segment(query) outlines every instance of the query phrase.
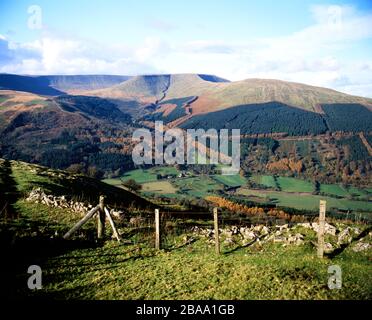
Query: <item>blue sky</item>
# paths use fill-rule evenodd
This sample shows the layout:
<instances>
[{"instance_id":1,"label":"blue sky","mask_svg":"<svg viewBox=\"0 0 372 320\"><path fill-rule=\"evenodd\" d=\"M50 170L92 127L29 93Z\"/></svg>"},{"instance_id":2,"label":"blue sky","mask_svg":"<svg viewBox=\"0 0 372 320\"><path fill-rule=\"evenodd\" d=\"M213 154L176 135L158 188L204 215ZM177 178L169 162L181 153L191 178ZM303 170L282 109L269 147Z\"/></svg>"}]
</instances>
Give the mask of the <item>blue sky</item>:
<instances>
[{"instance_id":1,"label":"blue sky","mask_svg":"<svg viewBox=\"0 0 372 320\"><path fill-rule=\"evenodd\" d=\"M121 1L78 0L52 1L0 0L0 72L32 74L124 74L173 73L210 73L233 80L256 77L263 78L274 78L323 86L358 95L372 96L372 1L292 1L204 0L172 1L164 0L150 1L131 0ZM35 11L28 13L30 5L37 5L40 10L41 28L31 26L35 21Z\"/></svg>"}]
</instances>

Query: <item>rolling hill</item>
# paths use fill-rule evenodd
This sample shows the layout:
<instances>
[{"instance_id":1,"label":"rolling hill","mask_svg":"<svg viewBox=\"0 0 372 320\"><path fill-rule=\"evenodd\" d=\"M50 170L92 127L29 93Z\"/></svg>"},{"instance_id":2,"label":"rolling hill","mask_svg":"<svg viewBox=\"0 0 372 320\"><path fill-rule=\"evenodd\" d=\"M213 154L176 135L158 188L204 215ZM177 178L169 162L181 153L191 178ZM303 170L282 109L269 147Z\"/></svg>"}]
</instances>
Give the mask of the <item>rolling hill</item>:
<instances>
[{"instance_id":1,"label":"rolling hill","mask_svg":"<svg viewBox=\"0 0 372 320\"><path fill-rule=\"evenodd\" d=\"M160 99L169 99L182 98L192 96L198 96L198 101L194 102L193 109L195 114L219 110L239 105L245 105L270 102L275 101L281 102L291 106L311 111L318 112L317 105L321 104L342 103L360 103L372 108L372 99L348 95L334 90L297 83L277 80L263 79L250 79L232 82L213 76L200 75L196 74L174 74L172 75L162 75L140 76L135 77L125 82L106 89L99 90L87 93L108 98L120 98L125 99L129 97L142 99L145 98L154 103Z\"/></svg>"},{"instance_id":2,"label":"rolling hill","mask_svg":"<svg viewBox=\"0 0 372 320\"><path fill-rule=\"evenodd\" d=\"M33 76L9 74L0 74L0 90L8 90L28 92L40 95L51 96L55 96L75 91L90 90L106 88L125 81L131 77L126 76L104 75L57 75L37 76Z\"/></svg>"},{"instance_id":3,"label":"rolling hill","mask_svg":"<svg viewBox=\"0 0 372 320\"><path fill-rule=\"evenodd\" d=\"M361 112L368 117L362 122L369 122L372 108L372 99L348 95L334 90L297 83L277 80L263 79L249 79L241 81L231 82L217 77L197 74L173 74L171 75L160 75L138 76L117 85L105 89L89 91L85 94L102 97L108 99L115 99L119 104L125 102L131 105L130 101L139 101L141 112L137 113L136 118L146 113L144 120L155 119L170 122L167 114L174 113L174 103L164 106L163 101L169 101L182 100L191 97L196 97L186 110L177 110L178 118L171 117L171 126L189 127L196 123L201 124L200 120L203 116L208 117L210 113L215 120L214 113L225 110L221 115L226 115L229 120L229 125L238 128L239 124L231 120L230 114L235 114L235 107L245 114L250 113L255 114L254 110L249 107L261 105L262 109L266 109L266 103L276 103L280 105L285 105L289 108L302 109L304 116L308 111L313 114L308 116L319 119L318 114L326 114L321 105L343 105L352 113L365 108L367 112ZM337 126L328 126L325 119L321 119L324 123L324 129L308 132L315 134L322 132L341 130L349 131L349 128ZM277 129L268 128L264 133L277 132ZM293 124L288 120L281 118L288 123L283 127L289 127ZM324 117L339 117L331 112ZM362 125L363 130L370 130L369 125ZM270 121L270 117L266 117L261 122ZM329 118L329 123L334 122ZM161 113L165 114L163 119ZM305 132L307 130L296 130Z\"/></svg>"},{"instance_id":4,"label":"rolling hill","mask_svg":"<svg viewBox=\"0 0 372 320\"><path fill-rule=\"evenodd\" d=\"M126 153L122 146L108 141L114 134L120 136L130 136L131 116L117 108L115 104L105 99L97 97L64 95L48 98L29 93L12 91L1 91L0 98L0 152L3 157L42 164L53 168L66 169L72 164L77 164L85 161L98 168L105 170L109 167L116 170L129 164L131 159Z\"/></svg>"},{"instance_id":5,"label":"rolling hill","mask_svg":"<svg viewBox=\"0 0 372 320\"><path fill-rule=\"evenodd\" d=\"M245 144L242 154L250 154L243 167L246 172L257 169L262 172L280 171L309 177L318 174L320 179L331 182L360 182L371 176L371 171L369 151L371 147L372 117L372 99L348 95L334 90L278 80L253 79L231 82L213 75L193 74L165 74L129 77L123 76L32 76L0 75L0 156L44 165L53 168L66 169L72 166L82 166L84 171L93 166L104 174L105 178L117 176L133 168L131 135L134 129L140 126L151 126L155 120L162 120L168 127L229 129L240 128L242 135L266 137L267 141L262 145L255 140ZM306 146L298 141L290 150L285 150L286 143L275 139L292 136L294 140L302 139L311 140ZM323 148L318 151L319 141ZM252 156L252 147L256 153Z\"/></svg>"},{"instance_id":6,"label":"rolling hill","mask_svg":"<svg viewBox=\"0 0 372 320\"><path fill-rule=\"evenodd\" d=\"M5 197L1 199L2 209L6 203L9 207L18 200L24 201L24 197L31 191L36 188L40 188L48 194L70 197L82 201L97 203L100 195L106 196L106 202L114 206L128 207L130 205L139 208L151 208L152 204L148 201L135 194L121 188L114 187L95 179L82 175L60 170L55 170L45 167L20 161L8 161L0 158L0 192ZM6 200L11 197L11 201Z\"/></svg>"}]
</instances>

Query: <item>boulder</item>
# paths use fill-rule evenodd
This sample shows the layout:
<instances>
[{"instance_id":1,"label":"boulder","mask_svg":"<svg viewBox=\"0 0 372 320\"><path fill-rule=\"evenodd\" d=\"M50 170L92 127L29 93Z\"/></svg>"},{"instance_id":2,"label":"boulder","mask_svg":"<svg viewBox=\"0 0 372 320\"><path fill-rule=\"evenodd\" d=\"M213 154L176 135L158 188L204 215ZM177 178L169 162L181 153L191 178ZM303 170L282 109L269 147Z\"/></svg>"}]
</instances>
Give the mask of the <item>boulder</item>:
<instances>
[{"instance_id":1,"label":"boulder","mask_svg":"<svg viewBox=\"0 0 372 320\"><path fill-rule=\"evenodd\" d=\"M294 235L289 235L288 240L287 238L287 242L288 244L292 244L299 245L304 243L304 236L302 234L298 233Z\"/></svg>"},{"instance_id":2,"label":"boulder","mask_svg":"<svg viewBox=\"0 0 372 320\"><path fill-rule=\"evenodd\" d=\"M129 224L136 227L140 226L141 224L145 222L145 219L142 217L133 217L131 218L130 219Z\"/></svg>"},{"instance_id":3,"label":"boulder","mask_svg":"<svg viewBox=\"0 0 372 320\"><path fill-rule=\"evenodd\" d=\"M329 253L333 251L333 247L331 243L326 242L324 245L324 251L325 253Z\"/></svg>"},{"instance_id":4,"label":"boulder","mask_svg":"<svg viewBox=\"0 0 372 320\"><path fill-rule=\"evenodd\" d=\"M276 236L273 238L273 242L276 243L282 243L286 242L286 238L281 236Z\"/></svg>"},{"instance_id":5,"label":"boulder","mask_svg":"<svg viewBox=\"0 0 372 320\"><path fill-rule=\"evenodd\" d=\"M279 228L280 231L286 231L288 228L288 224L283 224L285 225L280 225L276 227Z\"/></svg>"},{"instance_id":6,"label":"boulder","mask_svg":"<svg viewBox=\"0 0 372 320\"><path fill-rule=\"evenodd\" d=\"M254 226L253 230L257 232L261 232L261 231L263 227L262 225L256 225L258 226Z\"/></svg>"},{"instance_id":7,"label":"boulder","mask_svg":"<svg viewBox=\"0 0 372 320\"><path fill-rule=\"evenodd\" d=\"M234 226L231 228L231 231L234 236L235 235L239 234L240 233L238 227Z\"/></svg>"},{"instance_id":8,"label":"boulder","mask_svg":"<svg viewBox=\"0 0 372 320\"><path fill-rule=\"evenodd\" d=\"M265 235L269 234L270 230L269 229L267 226L263 226L260 233L261 235Z\"/></svg>"},{"instance_id":9,"label":"boulder","mask_svg":"<svg viewBox=\"0 0 372 320\"><path fill-rule=\"evenodd\" d=\"M336 227L326 222L325 221L324 230L325 234L329 234L335 236L337 231ZM315 222L311 224L312 229L316 232L320 231L319 230L319 224Z\"/></svg>"},{"instance_id":10,"label":"boulder","mask_svg":"<svg viewBox=\"0 0 372 320\"><path fill-rule=\"evenodd\" d=\"M340 244L344 244L351 243L352 239L351 230L352 232L352 230L349 226L342 231L340 233L338 237L338 241L337 242L340 246Z\"/></svg>"},{"instance_id":11,"label":"boulder","mask_svg":"<svg viewBox=\"0 0 372 320\"><path fill-rule=\"evenodd\" d=\"M366 242L359 241L359 243L358 241L354 247L353 246L353 251L355 252L359 252L367 250L371 248L372 246L368 243L364 243Z\"/></svg>"},{"instance_id":12,"label":"boulder","mask_svg":"<svg viewBox=\"0 0 372 320\"><path fill-rule=\"evenodd\" d=\"M244 232L246 233L243 233L243 238L246 239L252 240L258 237L257 236L255 233L255 232L249 230L249 229Z\"/></svg>"},{"instance_id":13,"label":"boulder","mask_svg":"<svg viewBox=\"0 0 372 320\"><path fill-rule=\"evenodd\" d=\"M325 233L327 234L331 234L329 235L335 236L337 231L336 227L330 224L326 223L325 224Z\"/></svg>"},{"instance_id":14,"label":"boulder","mask_svg":"<svg viewBox=\"0 0 372 320\"><path fill-rule=\"evenodd\" d=\"M235 243L233 239L234 238L229 237L225 239L224 242L225 244L230 245L234 244Z\"/></svg>"}]
</instances>

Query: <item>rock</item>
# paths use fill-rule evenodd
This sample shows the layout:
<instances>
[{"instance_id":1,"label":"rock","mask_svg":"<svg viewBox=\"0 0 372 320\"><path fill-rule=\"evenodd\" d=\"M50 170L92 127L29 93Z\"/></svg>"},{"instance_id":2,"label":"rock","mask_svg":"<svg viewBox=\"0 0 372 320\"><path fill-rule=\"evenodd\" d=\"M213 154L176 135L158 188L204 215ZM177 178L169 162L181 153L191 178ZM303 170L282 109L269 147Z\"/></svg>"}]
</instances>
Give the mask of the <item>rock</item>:
<instances>
[{"instance_id":1,"label":"rock","mask_svg":"<svg viewBox=\"0 0 372 320\"><path fill-rule=\"evenodd\" d=\"M261 230L261 235L268 235L270 231L268 227L264 226L263 226Z\"/></svg>"},{"instance_id":2,"label":"rock","mask_svg":"<svg viewBox=\"0 0 372 320\"><path fill-rule=\"evenodd\" d=\"M214 237L214 229L206 229L206 233L207 237Z\"/></svg>"},{"instance_id":3,"label":"rock","mask_svg":"<svg viewBox=\"0 0 372 320\"><path fill-rule=\"evenodd\" d=\"M247 229L243 235L243 238L246 239L247 239L251 240L256 238L258 236L252 231L248 230Z\"/></svg>"},{"instance_id":4,"label":"rock","mask_svg":"<svg viewBox=\"0 0 372 320\"><path fill-rule=\"evenodd\" d=\"M349 227L347 227L339 234L337 243L340 244L342 244L351 243L352 239L351 232L351 228Z\"/></svg>"},{"instance_id":5,"label":"rock","mask_svg":"<svg viewBox=\"0 0 372 320\"><path fill-rule=\"evenodd\" d=\"M286 242L286 238L281 236L277 236L273 238L273 242L276 243L282 243Z\"/></svg>"},{"instance_id":6,"label":"rock","mask_svg":"<svg viewBox=\"0 0 372 320\"><path fill-rule=\"evenodd\" d=\"M311 228L316 232L318 232L319 226L319 224L315 222L311 223Z\"/></svg>"},{"instance_id":7,"label":"rock","mask_svg":"<svg viewBox=\"0 0 372 320\"><path fill-rule=\"evenodd\" d=\"M232 237L234 233L232 233L234 232L229 230L223 229L225 230L222 230L221 234L224 235L226 235L228 237Z\"/></svg>"},{"instance_id":8,"label":"rock","mask_svg":"<svg viewBox=\"0 0 372 320\"><path fill-rule=\"evenodd\" d=\"M231 231L234 236L235 235L239 234L239 230L238 227L234 226L231 228Z\"/></svg>"},{"instance_id":9,"label":"rock","mask_svg":"<svg viewBox=\"0 0 372 320\"><path fill-rule=\"evenodd\" d=\"M242 235L243 235L248 228L244 227L240 227L240 229L239 230Z\"/></svg>"},{"instance_id":10,"label":"rock","mask_svg":"<svg viewBox=\"0 0 372 320\"><path fill-rule=\"evenodd\" d=\"M333 247L331 243L326 242L324 245L324 251L325 253L329 253L333 251Z\"/></svg>"},{"instance_id":11,"label":"rock","mask_svg":"<svg viewBox=\"0 0 372 320\"><path fill-rule=\"evenodd\" d=\"M252 240L247 239L243 239L242 242L242 246L244 246L252 242L250 241Z\"/></svg>"},{"instance_id":12,"label":"rock","mask_svg":"<svg viewBox=\"0 0 372 320\"><path fill-rule=\"evenodd\" d=\"M324 230L325 234L329 234L335 236L337 231L336 227L333 227L335 226L329 224L326 222L324 226ZM311 226L314 231L317 232L319 231L319 224L317 223L312 223Z\"/></svg>"},{"instance_id":13,"label":"rock","mask_svg":"<svg viewBox=\"0 0 372 320\"><path fill-rule=\"evenodd\" d=\"M280 231L284 231L288 229L288 224L286 224L277 226L278 227Z\"/></svg>"},{"instance_id":14,"label":"rock","mask_svg":"<svg viewBox=\"0 0 372 320\"><path fill-rule=\"evenodd\" d=\"M30 201L37 203L42 203L46 205L58 208L68 208L75 212L80 213L86 213L90 209L94 207L91 204L87 205L82 202L74 202L73 200L67 201L66 196L62 195L63 196L58 196L48 195L43 192L40 187L31 191L29 195L25 200Z\"/></svg>"},{"instance_id":15,"label":"rock","mask_svg":"<svg viewBox=\"0 0 372 320\"><path fill-rule=\"evenodd\" d=\"M325 224L325 233L328 234L335 236L337 231L336 227L330 224L326 223Z\"/></svg>"},{"instance_id":16,"label":"rock","mask_svg":"<svg viewBox=\"0 0 372 320\"><path fill-rule=\"evenodd\" d=\"M122 211L112 209L110 212L111 215L117 218L119 218L125 213Z\"/></svg>"},{"instance_id":17,"label":"rock","mask_svg":"<svg viewBox=\"0 0 372 320\"><path fill-rule=\"evenodd\" d=\"M304 236L302 234L298 233L294 235L290 235L288 238L287 242L288 244L292 244L299 245L304 243Z\"/></svg>"},{"instance_id":18,"label":"rock","mask_svg":"<svg viewBox=\"0 0 372 320\"><path fill-rule=\"evenodd\" d=\"M353 251L355 252L359 252L370 249L372 247L369 243L365 243L365 242L360 241L353 247Z\"/></svg>"},{"instance_id":19,"label":"rock","mask_svg":"<svg viewBox=\"0 0 372 320\"><path fill-rule=\"evenodd\" d=\"M312 227L310 223L298 223L297 226L306 227L304 228L311 229Z\"/></svg>"},{"instance_id":20,"label":"rock","mask_svg":"<svg viewBox=\"0 0 372 320\"><path fill-rule=\"evenodd\" d=\"M183 242L186 243L190 243L196 240L195 239L195 238L192 237L188 235L185 235L183 238Z\"/></svg>"},{"instance_id":21,"label":"rock","mask_svg":"<svg viewBox=\"0 0 372 320\"><path fill-rule=\"evenodd\" d=\"M136 227L140 226L143 222L144 224L145 219L141 217L133 217L131 218L130 219L129 224Z\"/></svg>"},{"instance_id":22,"label":"rock","mask_svg":"<svg viewBox=\"0 0 372 320\"><path fill-rule=\"evenodd\" d=\"M258 226L254 226L253 230L260 233L263 227L262 225L256 225Z\"/></svg>"},{"instance_id":23,"label":"rock","mask_svg":"<svg viewBox=\"0 0 372 320\"><path fill-rule=\"evenodd\" d=\"M224 242L225 244L230 245L234 244L235 243L233 239L230 237L229 237L225 239Z\"/></svg>"}]
</instances>

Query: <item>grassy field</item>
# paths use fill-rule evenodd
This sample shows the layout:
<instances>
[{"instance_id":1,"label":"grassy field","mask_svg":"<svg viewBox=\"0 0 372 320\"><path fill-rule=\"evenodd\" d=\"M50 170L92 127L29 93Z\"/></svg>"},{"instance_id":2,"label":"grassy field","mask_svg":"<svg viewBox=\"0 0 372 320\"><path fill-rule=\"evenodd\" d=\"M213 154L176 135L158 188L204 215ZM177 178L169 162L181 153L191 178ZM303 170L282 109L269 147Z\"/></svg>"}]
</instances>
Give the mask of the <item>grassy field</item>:
<instances>
[{"instance_id":1,"label":"grassy field","mask_svg":"<svg viewBox=\"0 0 372 320\"><path fill-rule=\"evenodd\" d=\"M325 195L320 196L311 194L316 190L314 185L311 181L290 177L286 177L267 175L253 175L248 178L242 177L239 175L230 175L194 176L183 178L176 178L158 181L156 176L157 174L168 175L175 175L179 172L173 167L157 167L145 170L135 170L127 173L126 178L132 178L143 184L143 191L145 195L160 194L167 197L176 198L192 197L203 198L208 195L213 194L225 187L242 187L237 193L246 196L248 200L254 201L259 203L264 202L270 202L278 205L297 209L312 210L318 210L319 200L323 199L327 200L328 207L344 210L359 211L372 211L372 203L365 200L372 195L367 190L362 190L352 186L346 187L336 184L321 184L319 191ZM249 180L270 190L255 190L244 187ZM280 188L281 191L274 190ZM350 199L352 197L357 199Z\"/></svg>"},{"instance_id":2,"label":"grassy field","mask_svg":"<svg viewBox=\"0 0 372 320\"><path fill-rule=\"evenodd\" d=\"M157 181L157 174L164 175L176 175L180 172L176 168L172 167L154 167L149 169L138 169L130 171L126 173L122 176L118 178L108 179L102 180L106 183L113 185L120 185L124 181L129 179L133 179L139 184L150 182Z\"/></svg>"},{"instance_id":3,"label":"grassy field","mask_svg":"<svg viewBox=\"0 0 372 320\"><path fill-rule=\"evenodd\" d=\"M160 181L144 183L142 186L142 191L145 192L150 192L164 194L175 194L177 190L170 182L165 180L166 181Z\"/></svg>"},{"instance_id":4,"label":"grassy field","mask_svg":"<svg viewBox=\"0 0 372 320\"><path fill-rule=\"evenodd\" d=\"M95 180L17 162L0 161L0 190L9 200L17 215L11 219L0 218L0 238L2 245L2 258L9 263L4 265L6 277L0 289L1 293L9 298L25 298L29 297L57 299L372 299L371 256L371 251L355 252L348 246L336 255L321 260L316 257L316 251L312 243L316 238L316 233L301 227L299 231L305 236L306 242L298 246L256 242L248 246L237 246L221 242L222 255L217 256L214 252L214 246L205 239L186 230L179 234L173 232L168 223L164 238L168 244L167 249L157 251L153 249L153 220L145 229L133 227L120 220L116 221L119 232L127 242L120 244L110 240L110 229L106 228L106 243L96 242L96 221L92 219L67 242L60 237L81 219L81 215L68 210L25 201L24 195L34 187L39 186L56 193L67 194L73 190L81 190L83 185L88 186L91 192L104 192L108 197L115 196L109 192L117 192L119 197L127 200L130 194L122 190L108 186ZM205 193L216 189L216 181L207 177L178 179L180 186L192 187L191 192ZM26 285L29 275L26 271L29 265L39 265L43 272L43 288L35 291L28 290ZM343 285L341 290L329 290L327 284L329 275L327 271L330 265L339 265L342 269ZM185 243L185 235L195 238L193 242ZM16 197L10 197L10 192L20 192ZM363 229L367 225L357 225ZM139 213L130 212L131 216Z\"/></svg>"},{"instance_id":5,"label":"grassy field","mask_svg":"<svg viewBox=\"0 0 372 320\"><path fill-rule=\"evenodd\" d=\"M332 195L344 197L348 196L350 194L342 186L335 184L331 185L325 184L321 184L320 187L320 192Z\"/></svg>"},{"instance_id":6,"label":"grassy field","mask_svg":"<svg viewBox=\"0 0 372 320\"><path fill-rule=\"evenodd\" d=\"M242 186L246 184L247 180L246 178L239 175L214 175L211 177L219 183L221 183L228 187L233 187Z\"/></svg>"},{"instance_id":7,"label":"grassy field","mask_svg":"<svg viewBox=\"0 0 372 320\"><path fill-rule=\"evenodd\" d=\"M132 203L139 207L145 208L151 207L151 203L139 196L122 189L114 187L103 182L80 175L74 175L64 171L50 169L40 166L17 161L6 161L0 158L0 204L4 201L12 207L12 203L24 198L32 189L40 188L48 194L59 195L65 195L76 201L87 201L93 203L98 203L99 195L105 195L107 199L107 203L115 206L124 203Z\"/></svg>"},{"instance_id":8,"label":"grassy field","mask_svg":"<svg viewBox=\"0 0 372 320\"><path fill-rule=\"evenodd\" d=\"M206 252L199 242L189 247L170 252L156 252L148 249L138 250L134 246L121 247L114 244L109 244L103 248L77 250L48 261L44 267L46 283L43 294L58 298L91 299L241 299L371 299L371 279L367 270L370 268L366 257L360 257L347 252L336 259L320 261L315 258L313 250L306 248L269 248L261 251L247 250L229 255L215 256L212 251ZM343 273L343 290L329 290L327 286L328 275L327 270L331 264L341 265ZM69 262L62 266L59 263L60 259Z\"/></svg>"},{"instance_id":9,"label":"grassy field","mask_svg":"<svg viewBox=\"0 0 372 320\"><path fill-rule=\"evenodd\" d=\"M222 243L222 254L218 256L214 253L214 247L201 238L186 246L181 245L169 250L154 251L150 244L145 242L123 245L113 241L108 241L102 246L98 246L92 242L80 240L88 237L95 229L92 223L85 226L81 237L63 244L57 241L49 250L43 241L56 232L63 233L75 219L62 210L19 201L17 207L23 211L21 217L12 224L13 231L22 228L23 241L19 241L13 253L19 260L14 268L8 274L8 280L13 285L7 293L11 297L46 297L54 299L222 299L372 299L372 279L370 275L370 251L355 254L349 247L333 258L317 259L315 249L310 243L300 246L284 246L275 243L257 244L237 249ZM28 265L37 263L43 269L43 289L32 292L28 291L25 285L28 275L25 271ZM327 285L329 275L327 271L330 265L339 265L342 269L342 290L330 290ZM182 235L174 239L175 243L182 243ZM311 239L315 239L315 233L305 235ZM31 250L38 243L38 250ZM42 236L43 242L36 239Z\"/></svg>"},{"instance_id":10,"label":"grassy field","mask_svg":"<svg viewBox=\"0 0 372 320\"><path fill-rule=\"evenodd\" d=\"M272 188L275 189L277 185L274 177L269 175L252 175L249 179L257 184L262 185L268 188Z\"/></svg>"},{"instance_id":11,"label":"grassy field","mask_svg":"<svg viewBox=\"0 0 372 320\"><path fill-rule=\"evenodd\" d=\"M259 197L265 199L269 201L270 200L280 206L308 210L318 210L320 200L326 200L328 208L336 208L344 210L354 210L367 211L372 212L372 202L362 201L356 201L345 199L338 199L330 197L325 196L311 195L312 194L307 195L273 191L263 190L257 190L242 188L237 191L238 194L247 196L249 198L250 196Z\"/></svg>"},{"instance_id":12,"label":"grassy field","mask_svg":"<svg viewBox=\"0 0 372 320\"><path fill-rule=\"evenodd\" d=\"M209 194L213 194L215 191L223 189L223 185L218 183L210 177L206 176L201 176L197 177L194 177L178 179L172 183L185 195L193 197L203 198Z\"/></svg>"},{"instance_id":13,"label":"grassy field","mask_svg":"<svg viewBox=\"0 0 372 320\"><path fill-rule=\"evenodd\" d=\"M277 182L280 187L281 190L285 192L307 192L311 193L314 189L314 185L310 182L305 180L292 178L290 177L277 177Z\"/></svg>"},{"instance_id":14,"label":"grassy field","mask_svg":"<svg viewBox=\"0 0 372 320\"><path fill-rule=\"evenodd\" d=\"M350 195L352 195L360 198L361 197L366 197L367 195L367 193L365 191L352 186L349 186L347 189Z\"/></svg>"}]
</instances>

